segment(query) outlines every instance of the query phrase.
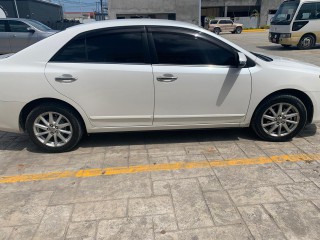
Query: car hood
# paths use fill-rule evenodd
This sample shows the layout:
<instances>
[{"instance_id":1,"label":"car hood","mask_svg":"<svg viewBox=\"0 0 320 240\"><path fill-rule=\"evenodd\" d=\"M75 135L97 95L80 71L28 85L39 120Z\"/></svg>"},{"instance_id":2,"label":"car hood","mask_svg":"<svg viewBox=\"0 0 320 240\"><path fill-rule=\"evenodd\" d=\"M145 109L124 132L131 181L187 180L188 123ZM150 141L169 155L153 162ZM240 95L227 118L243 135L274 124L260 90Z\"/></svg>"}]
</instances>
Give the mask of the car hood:
<instances>
[{"instance_id":1,"label":"car hood","mask_svg":"<svg viewBox=\"0 0 320 240\"><path fill-rule=\"evenodd\" d=\"M316 65L289 58L271 55L268 55L264 53L258 53L273 59L273 61L269 63L271 63L277 66L304 70L309 71L307 70L315 71L319 73L320 73L320 67Z\"/></svg>"}]
</instances>

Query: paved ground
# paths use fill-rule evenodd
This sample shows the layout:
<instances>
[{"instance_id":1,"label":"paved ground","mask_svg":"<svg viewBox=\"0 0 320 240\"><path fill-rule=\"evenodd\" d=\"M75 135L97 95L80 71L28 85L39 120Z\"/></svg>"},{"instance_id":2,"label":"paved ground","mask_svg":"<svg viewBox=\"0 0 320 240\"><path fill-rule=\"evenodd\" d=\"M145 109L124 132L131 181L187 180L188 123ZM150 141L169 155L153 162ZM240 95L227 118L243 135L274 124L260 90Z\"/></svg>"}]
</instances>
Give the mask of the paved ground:
<instances>
[{"instance_id":1,"label":"paved ground","mask_svg":"<svg viewBox=\"0 0 320 240\"><path fill-rule=\"evenodd\" d=\"M177 239L181 240L224 239L320 239L320 134L316 125L311 125L298 137L288 143L272 143L260 141L248 129L156 132L142 133L117 133L93 135L83 140L81 146L73 152L53 155L38 153L25 135L0 133L0 239L131 239ZM301 59L320 65L320 48L310 51L284 50L265 41L267 37L266 33L248 33L240 35L222 35L244 46L264 52ZM257 43L258 47L249 47Z\"/></svg>"}]
</instances>

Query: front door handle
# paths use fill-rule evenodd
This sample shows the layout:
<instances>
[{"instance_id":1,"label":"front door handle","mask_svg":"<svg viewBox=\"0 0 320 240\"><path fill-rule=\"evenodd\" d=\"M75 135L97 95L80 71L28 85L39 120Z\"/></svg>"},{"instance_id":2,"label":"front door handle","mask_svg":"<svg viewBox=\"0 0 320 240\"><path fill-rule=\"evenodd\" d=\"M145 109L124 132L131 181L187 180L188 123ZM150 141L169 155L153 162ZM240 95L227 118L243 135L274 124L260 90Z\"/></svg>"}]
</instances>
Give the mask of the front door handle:
<instances>
[{"instance_id":1,"label":"front door handle","mask_svg":"<svg viewBox=\"0 0 320 240\"><path fill-rule=\"evenodd\" d=\"M157 81L162 82L172 82L177 80L179 78L171 74L165 74L162 76L157 77Z\"/></svg>"},{"instance_id":2,"label":"front door handle","mask_svg":"<svg viewBox=\"0 0 320 240\"><path fill-rule=\"evenodd\" d=\"M55 78L55 81L60 82L70 83L75 81L78 79L69 74L63 74L62 76L58 77Z\"/></svg>"}]
</instances>

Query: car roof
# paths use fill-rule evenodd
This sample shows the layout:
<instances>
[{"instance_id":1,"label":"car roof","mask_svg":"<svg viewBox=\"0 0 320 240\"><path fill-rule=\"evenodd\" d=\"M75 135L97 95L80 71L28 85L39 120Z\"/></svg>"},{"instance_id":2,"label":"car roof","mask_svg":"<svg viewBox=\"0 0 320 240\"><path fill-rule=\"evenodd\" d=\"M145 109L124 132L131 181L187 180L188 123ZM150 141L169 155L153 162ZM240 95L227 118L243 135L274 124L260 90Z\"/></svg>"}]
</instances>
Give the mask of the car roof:
<instances>
[{"instance_id":1,"label":"car roof","mask_svg":"<svg viewBox=\"0 0 320 240\"><path fill-rule=\"evenodd\" d=\"M110 27L131 26L153 26L151 25L160 26L167 26L182 27L191 28L199 30L200 28L199 26L189 23L172 20L150 19L118 19L114 20L107 20L88 23L84 24L80 24L69 28L67 30L71 29L76 30L83 31L93 29L106 28Z\"/></svg>"}]
</instances>

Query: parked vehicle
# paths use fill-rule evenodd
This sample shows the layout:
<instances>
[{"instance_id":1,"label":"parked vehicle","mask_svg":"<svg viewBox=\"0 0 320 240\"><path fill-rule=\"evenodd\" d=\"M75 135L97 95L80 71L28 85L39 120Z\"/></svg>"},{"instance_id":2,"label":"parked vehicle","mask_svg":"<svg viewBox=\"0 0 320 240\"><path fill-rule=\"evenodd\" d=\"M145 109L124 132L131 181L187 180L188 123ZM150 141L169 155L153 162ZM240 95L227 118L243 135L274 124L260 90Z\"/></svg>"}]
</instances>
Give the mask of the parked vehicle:
<instances>
[{"instance_id":1,"label":"parked vehicle","mask_svg":"<svg viewBox=\"0 0 320 240\"><path fill-rule=\"evenodd\" d=\"M234 34L241 34L243 29L243 24L238 23L234 23L232 20L224 19L217 19L215 20L210 20L209 24L208 29L218 35L222 32L230 32Z\"/></svg>"},{"instance_id":2,"label":"parked vehicle","mask_svg":"<svg viewBox=\"0 0 320 240\"><path fill-rule=\"evenodd\" d=\"M297 0L293 1L292 0L282 3L277 12L274 18L272 19L269 36L269 41L273 43L280 44L284 47L297 46L300 50L309 49L314 47L316 43L320 43L320 0Z\"/></svg>"},{"instance_id":3,"label":"parked vehicle","mask_svg":"<svg viewBox=\"0 0 320 240\"><path fill-rule=\"evenodd\" d=\"M30 19L14 18L5 18L0 20L0 54L15 53L37 42L54 34L59 31L54 30L43 24L35 20Z\"/></svg>"},{"instance_id":4,"label":"parked vehicle","mask_svg":"<svg viewBox=\"0 0 320 240\"><path fill-rule=\"evenodd\" d=\"M281 58L274 58L247 51L221 37L195 25L174 21L137 19L135 20L112 20L76 26L56 34L8 57L4 56L0 61L0 130L14 132L27 132L34 143L44 150L50 152L68 151L77 145L83 134L101 132L232 127L250 127L263 139L271 141L286 141L297 135L306 124L320 120L320 67Z\"/></svg>"}]
</instances>

